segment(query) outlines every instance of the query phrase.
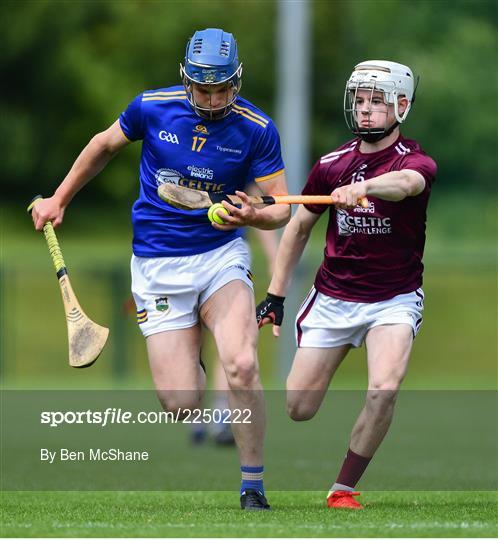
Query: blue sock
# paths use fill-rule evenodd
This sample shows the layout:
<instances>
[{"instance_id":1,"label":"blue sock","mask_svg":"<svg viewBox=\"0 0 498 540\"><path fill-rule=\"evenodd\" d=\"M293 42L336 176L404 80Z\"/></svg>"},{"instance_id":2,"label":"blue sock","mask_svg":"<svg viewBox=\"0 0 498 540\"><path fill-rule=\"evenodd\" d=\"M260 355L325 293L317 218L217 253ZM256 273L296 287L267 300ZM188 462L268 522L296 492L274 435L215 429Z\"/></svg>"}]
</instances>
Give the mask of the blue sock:
<instances>
[{"instance_id":1,"label":"blue sock","mask_svg":"<svg viewBox=\"0 0 498 540\"><path fill-rule=\"evenodd\" d=\"M247 489L253 489L258 491L264 494L263 476L264 466L257 467L245 466L241 466L241 471L242 479L240 491L241 495Z\"/></svg>"}]
</instances>

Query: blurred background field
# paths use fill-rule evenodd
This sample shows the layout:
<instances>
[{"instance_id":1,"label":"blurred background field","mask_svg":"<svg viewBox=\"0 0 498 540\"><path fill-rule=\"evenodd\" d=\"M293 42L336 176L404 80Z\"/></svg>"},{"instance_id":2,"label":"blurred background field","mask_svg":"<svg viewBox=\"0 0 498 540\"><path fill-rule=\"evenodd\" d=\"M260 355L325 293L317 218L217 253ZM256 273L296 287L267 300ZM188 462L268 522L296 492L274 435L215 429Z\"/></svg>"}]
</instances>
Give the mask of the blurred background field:
<instances>
[{"instance_id":1,"label":"blurred background field","mask_svg":"<svg viewBox=\"0 0 498 540\"><path fill-rule=\"evenodd\" d=\"M275 29L282 3L266 1L236 2L63 2L6 2L0 24L3 40L0 63L6 84L2 85L0 165L2 179L0 293L0 368L4 388L52 388L151 387L144 343L128 305L131 228L128 214L138 189L139 144L126 149L71 204L58 234L75 290L85 311L98 322L111 327L111 340L96 364L89 370L72 370L68 367L64 316L57 283L43 237L34 232L24 208L35 193L51 194L91 136L113 122L131 99L143 90L179 84L178 68L187 39L197 28L222 27L235 34L244 66L243 95L274 117L282 90L276 74L280 53ZM440 166L429 210L425 281L426 306L424 327L416 343L405 388L496 389L498 371L497 222L497 139L496 96L497 15L495 1L421 1L416 4L399 0L342 2L310 1L310 60L308 85L311 93L311 132L308 165L349 138L342 116L342 94L345 81L355 63L372 57L390 58L410 65L421 77L417 102L402 133L418 140ZM280 349L267 328L261 333L260 358L265 387L282 388L288 358L280 358ZM299 269L304 295L321 260L326 219L322 218ZM364 349L349 355L332 386L361 389L365 383ZM269 279L259 247L252 238L257 298L262 299ZM211 343L205 356L214 355ZM288 332L281 340L294 340Z\"/></svg>"}]
</instances>

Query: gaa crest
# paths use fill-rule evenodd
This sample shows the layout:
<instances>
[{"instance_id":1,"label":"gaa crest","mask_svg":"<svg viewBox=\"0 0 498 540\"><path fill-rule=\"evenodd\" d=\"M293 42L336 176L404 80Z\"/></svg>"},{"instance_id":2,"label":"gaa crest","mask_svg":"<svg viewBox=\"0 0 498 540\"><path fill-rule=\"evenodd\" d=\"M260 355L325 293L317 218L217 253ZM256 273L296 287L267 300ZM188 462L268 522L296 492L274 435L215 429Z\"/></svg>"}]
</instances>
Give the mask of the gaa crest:
<instances>
[{"instance_id":1,"label":"gaa crest","mask_svg":"<svg viewBox=\"0 0 498 540\"><path fill-rule=\"evenodd\" d=\"M204 70L203 68L202 73L202 82L207 83L214 83L216 80L216 71L214 70Z\"/></svg>"},{"instance_id":2,"label":"gaa crest","mask_svg":"<svg viewBox=\"0 0 498 540\"><path fill-rule=\"evenodd\" d=\"M156 310L161 312L164 313L168 312L170 308L167 297L159 297L155 299L156 306Z\"/></svg>"},{"instance_id":3,"label":"gaa crest","mask_svg":"<svg viewBox=\"0 0 498 540\"><path fill-rule=\"evenodd\" d=\"M199 124L197 125L196 125L193 131L197 133L202 133L206 135L210 134L209 133L206 126L202 125L203 124Z\"/></svg>"}]
</instances>

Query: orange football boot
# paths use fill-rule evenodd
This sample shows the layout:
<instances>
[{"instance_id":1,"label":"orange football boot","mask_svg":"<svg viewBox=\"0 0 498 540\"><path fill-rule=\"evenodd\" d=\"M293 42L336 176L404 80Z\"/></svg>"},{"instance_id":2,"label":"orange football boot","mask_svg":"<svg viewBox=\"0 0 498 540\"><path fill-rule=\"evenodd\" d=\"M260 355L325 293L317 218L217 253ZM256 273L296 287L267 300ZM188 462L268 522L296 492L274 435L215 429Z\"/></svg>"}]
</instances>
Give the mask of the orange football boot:
<instances>
[{"instance_id":1,"label":"orange football boot","mask_svg":"<svg viewBox=\"0 0 498 540\"><path fill-rule=\"evenodd\" d=\"M339 491L329 492L327 499L327 506L330 508L362 509L365 507L353 498L361 494L358 492L354 492L338 490Z\"/></svg>"}]
</instances>

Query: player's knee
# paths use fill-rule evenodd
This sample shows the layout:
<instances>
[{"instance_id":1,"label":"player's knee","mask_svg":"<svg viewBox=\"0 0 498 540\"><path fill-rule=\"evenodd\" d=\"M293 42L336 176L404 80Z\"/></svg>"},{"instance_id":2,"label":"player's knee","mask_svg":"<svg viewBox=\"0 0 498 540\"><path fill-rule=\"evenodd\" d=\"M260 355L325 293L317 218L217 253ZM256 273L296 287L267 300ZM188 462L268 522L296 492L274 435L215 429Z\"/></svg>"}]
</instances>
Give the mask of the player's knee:
<instances>
[{"instance_id":1,"label":"player's knee","mask_svg":"<svg viewBox=\"0 0 498 540\"><path fill-rule=\"evenodd\" d=\"M317 407L310 403L307 403L299 399L287 398L287 411L288 415L292 420L297 421L306 421L312 419L315 415L317 411Z\"/></svg>"},{"instance_id":2,"label":"player's knee","mask_svg":"<svg viewBox=\"0 0 498 540\"><path fill-rule=\"evenodd\" d=\"M374 414L380 417L384 417L393 408L397 398L398 393L398 389L393 389L393 387L390 383L389 385L378 385L375 387L370 386L367 393L366 402L367 408Z\"/></svg>"},{"instance_id":3,"label":"player's knee","mask_svg":"<svg viewBox=\"0 0 498 540\"><path fill-rule=\"evenodd\" d=\"M371 381L368 388L368 392L380 399L388 399L388 396L396 396L401 386L402 381L402 377L393 376L383 381Z\"/></svg>"},{"instance_id":4,"label":"player's knee","mask_svg":"<svg viewBox=\"0 0 498 540\"><path fill-rule=\"evenodd\" d=\"M228 364L226 370L228 383L231 389L252 389L259 381L259 374L255 356L251 353L237 353Z\"/></svg>"},{"instance_id":5,"label":"player's knee","mask_svg":"<svg viewBox=\"0 0 498 540\"><path fill-rule=\"evenodd\" d=\"M172 413L179 421L185 418L190 414L192 410L200 407L202 397L200 392L192 391L176 391L174 392L158 392L159 400L164 411L168 413Z\"/></svg>"},{"instance_id":6,"label":"player's knee","mask_svg":"<svg viewBox=\"0 0 498 540\"><path fill-rule=\"evenodd\" d=\"M393 370L392 372L380 378L374 378L369 381L369 390L380 391L390 391L397 392L400 388L405 376L405 372Z\"/></svg>"}]
</instances>

